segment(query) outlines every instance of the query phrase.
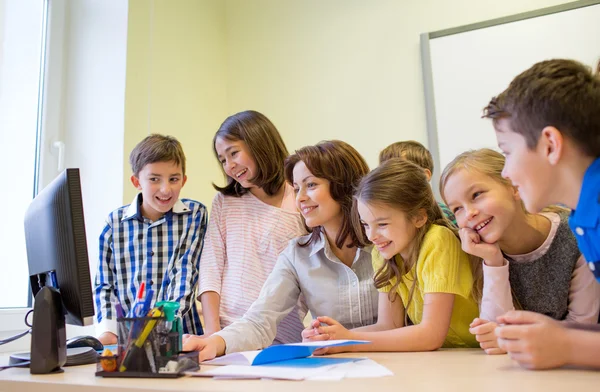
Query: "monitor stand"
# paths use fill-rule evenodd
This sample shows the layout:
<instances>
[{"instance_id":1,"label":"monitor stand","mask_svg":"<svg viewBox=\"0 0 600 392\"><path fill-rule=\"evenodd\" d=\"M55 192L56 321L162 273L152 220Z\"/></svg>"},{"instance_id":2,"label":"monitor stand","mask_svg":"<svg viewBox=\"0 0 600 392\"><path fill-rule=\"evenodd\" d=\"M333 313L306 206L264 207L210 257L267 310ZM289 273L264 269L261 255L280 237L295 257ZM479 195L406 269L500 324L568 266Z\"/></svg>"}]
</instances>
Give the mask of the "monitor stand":
<instances>
[{"instance_id":1,"label":"monitor stand","mask_svg":"<svg viewBox=\"0 0 600 392\"><path fill-rule=\"evenodd\" d=\"M30 374L40 374L59 373L63 372L62 367L66 361L66 341L65 318L62 303L61 296L58 290L52 287L44 286L36 293L35 298L31 338L30 369ZM23 360L20 358L11 358L11 362L14 360Z\"/></svg>"}]
</instances>

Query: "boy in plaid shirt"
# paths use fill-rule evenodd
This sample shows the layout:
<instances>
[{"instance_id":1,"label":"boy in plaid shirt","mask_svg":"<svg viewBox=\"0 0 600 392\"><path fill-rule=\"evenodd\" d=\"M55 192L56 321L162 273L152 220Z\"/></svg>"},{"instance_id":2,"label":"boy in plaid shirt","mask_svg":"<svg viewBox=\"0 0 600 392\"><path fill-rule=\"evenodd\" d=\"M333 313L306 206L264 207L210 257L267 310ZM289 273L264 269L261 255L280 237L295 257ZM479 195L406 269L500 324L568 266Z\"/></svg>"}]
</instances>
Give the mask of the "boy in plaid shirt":
<instances>
[{"instance_id":1,"label":"boy in plaid shirt","mask_svg":"<svg viewBox=\"0 0 600 392\"><path fill-rule=\"evenodd\" d=\"M199 261L207 224L207 213L204 204L188 199L179 199L180 192L187 179L185 172L185 156L180 143L173 137L153 134L141 141L130 154L130 162L133 174L130 181L140 191L131 204L121 207L110 213L99 239L100 254L94 293L98 326L99 340L104 344L117 344L116 304L120 303L126 315L132 310L140 284L145 281L146 293L150 287L153 291L152 306L159 300L179 301L184 333L199 334L203 333L198 311L195 305L194 294L198 279Z\"/></svg>"}]
</instances>

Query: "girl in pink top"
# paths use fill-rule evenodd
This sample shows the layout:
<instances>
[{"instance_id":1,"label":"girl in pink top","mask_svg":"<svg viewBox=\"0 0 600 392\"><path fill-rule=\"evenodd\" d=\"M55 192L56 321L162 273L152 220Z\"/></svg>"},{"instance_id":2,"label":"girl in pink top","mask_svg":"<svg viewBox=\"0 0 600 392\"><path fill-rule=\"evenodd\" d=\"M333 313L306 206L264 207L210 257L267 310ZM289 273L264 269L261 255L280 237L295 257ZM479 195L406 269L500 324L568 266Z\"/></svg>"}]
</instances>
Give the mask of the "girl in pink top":
<instances>
[{"instance_id":1,"label":"girl in pink top","mask_svg":"<svg viewBox=\"0 0 600 392\"><path fill-rule=\"evenodd\" d=\"M470 332L476 335L481 347L489 354L505 353L498 345L494 332L497 317L517 308L545 314L555 319L584 323L597 323L600 304L600 287L594 279L577 247L576 240L567 227L568 210L560 208L550 208L539 214L530 214L524 208L517 188L501 176L505 160L501 153L488 149L481 149L460 154L444 169L440 181L440 191L444 200L456 217L459 228L463 250L483 259L484 286L479 317L472 322Z\"/></svg>"},{"instance_id":2,"label":"girl in pink top","mask_svg":"<svg viewBox=\"0 0 600 392\"><path fill-rule=\"evenodd\" d=\"M244 111L228 117L217 132L213 140L214 152L221 165L228 183L223 188L212 184L219 192L214 198L203 251L200 262L199 295L202 305L205 335L209 336L242 317L246 311L257 298L264 283L274 266L279 254L287 245L289 240L305 234L306 230L300 214L296 209L293 188L285 182L284 161L288 152L279 133L273 124L263 114L253 111ZM301 299L298 307L281 322L275 342L288 343L301 341L302 320L306 314L306 307Z\"/></svg>"}]
</instances>

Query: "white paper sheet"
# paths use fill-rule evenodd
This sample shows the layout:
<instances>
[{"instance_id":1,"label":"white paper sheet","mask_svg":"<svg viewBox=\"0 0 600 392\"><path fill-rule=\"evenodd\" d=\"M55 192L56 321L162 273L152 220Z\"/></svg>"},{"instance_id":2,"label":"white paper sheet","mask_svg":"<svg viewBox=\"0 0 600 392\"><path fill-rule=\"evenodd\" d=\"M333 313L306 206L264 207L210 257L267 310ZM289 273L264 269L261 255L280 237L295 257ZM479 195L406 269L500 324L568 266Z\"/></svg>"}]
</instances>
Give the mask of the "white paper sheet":
<instances>
[{"instance_id":1,"label":"white paper sheet","mask_svg":"<svg viewBox=\"0 0 600 392\"><path fill-rule=\"evenodd\" d=\"M211 377L229 379L269 379L292 380L324 380L333 381L345 378L373 378L394 375L390 370L368 358L331 358L311 357L297 360L292 360L276 364L254 366L236 365L227 365L204 372L188 373L186 374L199 377ZM314 358L320 361L310 361ZM330 359L329 364L324 360Z\"/></svg>"}]
</instances>

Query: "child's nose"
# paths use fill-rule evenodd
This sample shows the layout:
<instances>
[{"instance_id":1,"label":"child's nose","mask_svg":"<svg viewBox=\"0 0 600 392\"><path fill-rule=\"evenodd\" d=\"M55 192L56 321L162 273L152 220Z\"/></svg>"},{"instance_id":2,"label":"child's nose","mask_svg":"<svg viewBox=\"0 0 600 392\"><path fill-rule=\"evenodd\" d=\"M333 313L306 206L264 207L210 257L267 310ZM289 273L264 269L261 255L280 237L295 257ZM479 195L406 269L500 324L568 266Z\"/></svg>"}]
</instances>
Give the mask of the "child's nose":
<instances>
[{"instance_id":1,"label":"child's nose","mask_svg":"<svg viewBox=\"0 0 600 392\"><path fill-rule=\"evenodd\" d=\"M467 213L468 218L470 218L474 217L478 215L478 211L477 209L473 207L469 207Z\"/></svg>"}]
</instances>

